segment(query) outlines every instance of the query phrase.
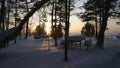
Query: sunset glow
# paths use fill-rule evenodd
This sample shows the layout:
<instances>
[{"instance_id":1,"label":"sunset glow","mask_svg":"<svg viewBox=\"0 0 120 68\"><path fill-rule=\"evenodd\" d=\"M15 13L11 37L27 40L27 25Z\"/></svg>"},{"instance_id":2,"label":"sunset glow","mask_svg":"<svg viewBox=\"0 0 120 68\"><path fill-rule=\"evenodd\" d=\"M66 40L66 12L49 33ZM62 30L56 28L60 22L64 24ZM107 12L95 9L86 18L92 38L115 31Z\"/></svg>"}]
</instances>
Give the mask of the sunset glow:
<instances>
[{"instance_id":1,"label":"sunset glow","mask_svg":"<svg viewBox=\"0 0 120 68\"><path fill-rule=\"evenodd\" d=\"M51 23L49 22L46 23L46 29L45 27L47 34L50 34Z\"/></svg>"}]
</instances>

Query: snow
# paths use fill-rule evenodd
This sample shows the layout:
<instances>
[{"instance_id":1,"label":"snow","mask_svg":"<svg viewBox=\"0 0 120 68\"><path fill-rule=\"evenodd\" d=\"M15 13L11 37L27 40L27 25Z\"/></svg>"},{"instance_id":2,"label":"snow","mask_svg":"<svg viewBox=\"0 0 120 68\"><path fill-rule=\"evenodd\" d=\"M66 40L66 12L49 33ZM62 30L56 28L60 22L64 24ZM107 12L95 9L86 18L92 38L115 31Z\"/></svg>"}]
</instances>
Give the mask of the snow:
<instances>
[{"instance_id":1,"label":"snow","mask_svg":"<svg viewBox=\"0 0 120 68\"><path fill-rule=\"evenodd\" d=\"M64 56L64 50L60 44L57 48L56 46L55 48L53 39L50 38L49 42L44 40L39 40L35 41L32 36L27 39L21 39L23 40L16 39L18 40L16 44L12 43L14 42L12 40L9 44L9 47L1 49L0 52L0 68L120 68L120 64L119 66L120 60L120 40L118 39L105 39L105 48L103 50L99 49L92 49L92 48L87 51L83 49L80 52L79 48L77 49L69 49L68 52L68 61L65 61L63 60ZM92 39L93 42L96 42L94 41L96 40ZM94 44L93 45L94 47Z\"/></svg>"}]
</instances>

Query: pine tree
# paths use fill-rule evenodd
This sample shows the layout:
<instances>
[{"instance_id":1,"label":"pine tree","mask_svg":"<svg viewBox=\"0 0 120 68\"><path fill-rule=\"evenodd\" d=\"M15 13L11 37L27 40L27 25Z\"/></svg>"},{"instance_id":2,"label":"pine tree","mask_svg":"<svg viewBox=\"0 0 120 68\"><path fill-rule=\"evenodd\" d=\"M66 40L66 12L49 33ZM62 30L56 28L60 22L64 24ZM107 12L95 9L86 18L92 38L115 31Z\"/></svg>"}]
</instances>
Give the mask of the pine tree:
<instances>
[{"instance_id":1,"label":"pine tree","mask_svg":"<svg viewBox=\"0 0 120 68\"><path fill-rule=\"evenodd\" d=\"M87 22L83 28L82 27L81 34L82 34L86 36L90 37L95 35L94 25L88 22Z\"/></svg>"}]
</instances>

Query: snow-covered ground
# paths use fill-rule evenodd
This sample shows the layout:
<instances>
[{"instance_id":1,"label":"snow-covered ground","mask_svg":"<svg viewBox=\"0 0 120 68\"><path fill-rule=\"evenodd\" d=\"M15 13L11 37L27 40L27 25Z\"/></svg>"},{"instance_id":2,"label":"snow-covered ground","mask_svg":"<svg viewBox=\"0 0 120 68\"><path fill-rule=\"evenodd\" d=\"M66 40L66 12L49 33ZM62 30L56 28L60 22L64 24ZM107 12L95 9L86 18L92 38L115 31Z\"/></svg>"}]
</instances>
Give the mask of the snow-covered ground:
<instances>
[{"instance_id":1,"label":"snow-covered ground","mask_svg":"<svg viewBox=\"0 0 120 68\"><path fill-rule=\"evenodd\" d=\"M64 61L64 50L60 45L57 47L55 47L52 39L51 38L49 42L47 41L34 40L32 37L30 37L26 40L22 39L23 40L18 40L16 44L15 44L12 42L9 43L9 47L1 49L0 52L0 68L120 68L120 39L105 39L105 48L103 50L97 49L91 49L87 51L85 50L73 49L69 49L68 52L68 61Z\"/></svg>"}]
</instances>

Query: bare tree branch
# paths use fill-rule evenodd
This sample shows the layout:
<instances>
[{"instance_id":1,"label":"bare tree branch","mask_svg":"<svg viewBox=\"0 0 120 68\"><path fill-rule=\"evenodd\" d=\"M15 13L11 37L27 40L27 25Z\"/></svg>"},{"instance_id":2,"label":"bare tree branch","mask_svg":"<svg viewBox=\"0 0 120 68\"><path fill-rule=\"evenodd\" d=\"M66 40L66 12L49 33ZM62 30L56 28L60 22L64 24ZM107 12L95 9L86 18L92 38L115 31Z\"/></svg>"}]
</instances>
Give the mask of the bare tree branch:
<instances>
[{"instance_id":1,"label":"bare tree branch","mask_svg":"<svg viewBox=\"0 0 120 68\"><path fill-rule=\"evenodd\" d=\"M24 25L29 18L40 8L49 1L51 0L42 0L37 2L36 2L34 6L34 8L31 8L33 9L29 12L27 14L24 18L25 19L21 20L20 25L19 23L18 27L15 27L13 28L0 33L0 48L6 47L6 45L5 45L8 41L12 40L19 35Z\"/></svg>"}]
</instances>

